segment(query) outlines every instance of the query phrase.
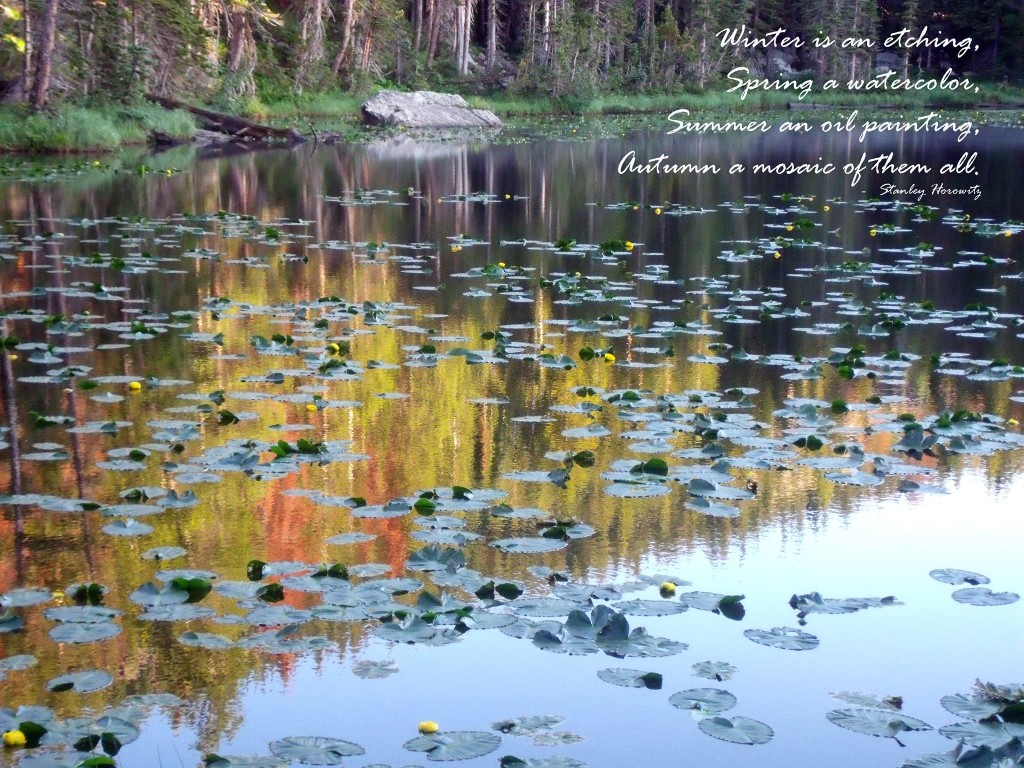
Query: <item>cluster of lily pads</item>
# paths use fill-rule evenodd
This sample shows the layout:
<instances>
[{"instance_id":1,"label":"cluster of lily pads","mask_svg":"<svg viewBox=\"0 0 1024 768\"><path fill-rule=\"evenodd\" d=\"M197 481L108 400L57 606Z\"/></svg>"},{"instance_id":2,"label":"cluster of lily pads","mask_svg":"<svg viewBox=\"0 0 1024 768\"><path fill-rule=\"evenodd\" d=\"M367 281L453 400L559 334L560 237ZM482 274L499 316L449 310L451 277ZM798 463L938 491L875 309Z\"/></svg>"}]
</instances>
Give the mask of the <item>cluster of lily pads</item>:
<instances>
[{"instance_id":1,"label":"cluster of lily pads","mask_svg":"<svg viewBox=\"0 0 1024 768\"><path fill-rule=\"evenodd\" d=\"M547 453L548 466L505 472L502 482L567 486L599 476L611 498L640 499L677 493L688 512L714 518L737 518L775 471L821 472L829 482L847 486L885 486L902 493L943 493L943 474L922 460L1021 450L1024 438L1004 416L961 408L915 414L901 393L915 368L983 384L1024 379L1020 361L947 352L926 356L900 349L906 328L925 327L966 339L993 339L1024 319L981 302L951 309L889 291L887 280L937 271L984 269L1000 280L1019 280L1008 259L964 251L948 262L932 244L840 254L825 264L793 270L793 279L822 278L831 289L820 300L793 302L782 288L742 289L740 274L674 278L653 252L634 272L628 262L644 245L616 238L587 244L568 234L552 240L487 241L461 232L445 241L452 254L489 246L488 260L447 275L467 302L489 300L579 308L582 318L499 324L470 338L411 321L425 306L383 299L356 302L335 295L263 305L210 295L196 309L165 311L110 280L114 275L173 275L193 261L247 269L269 266L258 250L230 259L218 245L235 238L271 250L303 247L302 254L281 253L286 262L337 251L352 253L359 268L393 263L412 281L437 269L438 243L305 242L303 222L262 222L250 216L221 212L141 222L108 220L65 223L70 232L0 236L0 255L57 248L76 280L2 294L20 307L6 313L0 345L18 361L17 383L86 391L95 411L120 403L128 393L164 388L178 392L167 418L150 419L148 442L111 447L98 469L127 475L149 469L155 456L169 488L126 483L116 499L96 500L29 492L0 497L0 504L109 518L102 530L112 536L151 536L156 530L144 518L201 505L203 487L233 472L271 483L314 466L369 461L368 447L341 440L280 439L280 431L302 431L304 423L268 425L269 440L237 433L262 417L248 404L270 401L310 411L359 408L362 401L332 397L335 384L364 382L372 370L494 365L559 376L561 401L542 411L507 414L519 426L585 419L559 430L565 449ZM200 622L177 635L183 645L211 650L245 649L278 654L333 649L331 637L303 632L313 622L365 622L379 642L446 646L469 632L496 630L550 653L653 659L681 653L686 643L652 635L630 619L704 610L738 622L746 617L742 595L697 591L674 593L688 583L675 575L652 575L627 584L590 584L547 566L530 566L531 583L471 569L479 546L525 557L562 550L599 531L573 514L508 505L504 489L452 486L378 500L293 488L315 506L347 508L352 520L411 518L418 547L404 565L435 585L373 563L248 562L245 580L222 579L213 570L162 567L189 554L183 547L156 543L142 555L161 568L127 597L138 621ZM598 365L634 371L680 365L775 369L786 383L824 381L841 393L854 381L875 385L864 402L791 396L768 416L752 386L667 391L582 384ZM982 686L973 694L943 698L943 706L966 721L940 730L970 748L909 761L904 766L1001 765L1021 760L1020 686ZM190 381L97 372L76 357L176 336L223 362L261 360L266 372L239 378L245 389L194 390ZM0 711L3 730L20 730L34 746L65 745L96 756L26 757L22 766L101 765L137 735L138 706L167 701L133 701L83 722L62 720L38 707ZM810 198L783 196L771 201L743 200L725 207L736 215L755 207L771 220L762 237L728 244L718 257L726 264L772 263L794 249L840 251ZM106 606L107 586L82 582L64 590L71 603L44 608L51 639L62 644L101 642L120 634L124 611ZM699 714L699 730L736 744L763 744L774 736L771 726L746 716L725 717L737 699L723 688L681 689L668 703ZM353 742L320 736L283 738L269 745L273 757L207 757L207 766L334 765L365 750ZM836 695L856 708L831 711L829 721L858 733L892 737L931 726L901 713L898 698L845 693ZM738 326L783 323L802 335L832 338L822 354L751 353L722 339ZM498 749L502 739L490 731L441 732L414 737L404 747L438 761L480 757ZM801 627L815 613L838 614L901 604L895 597L831 598L811 591L789 599ZM945 568L930 575L958 587L952 598L969 605L1004 606L1019 599L1013 592L990 592L982 575ZM33 429L117 437L131 422L32 411ZM937 215L928 207L866 201L856 205L877 238L907 231L881 218L892 215L930 223ZM0 634L24 629L24 608L54 600L51 587L22 587L0 596ZM820 638L802 629L783 626L742 632L753 643L783 650L812 651ZM1020 222L971 220L953 211L940 224L980 238L1020 234ZM77 670L55 676L49 691L97 692L112 682L106 670ZM361 190L325 200L347 208L420 199L417 191ZM407 342L396 360L368 359L360 350L361 336L395 334ZM660 690L660 673L609 667L599 677L616 686ZM493 731L572 742L547 733L557 718L536 717L496 723ZM110 314L54 314L31 305L50 294L110 309ZM119 256L86 248L82 233L99 225L119 234L126 244ZM36 442L21 461L59 462L71 460L63 442ZM723 682L736 670L725 662L694 664L694 675ZM508 758L502 766L580 766L573 758ZM487 540L467 522L475 515L505 523L500 537ZM649 204L656 215L689 216L714 213L691 205ZM442 204L502 204L499 194L442 196ZM362 659L353 670L368 679L392 674L394 665ZM27 668L35 658L23 653L0 660L0 678ZM186 237L209 243L159 257L155 245L175 246ZM609 459L602 446L621 439L635 458ZM279 333L248 333L241 344L235 326L272 323ZM293 592L320 597L316 607L299 609L286 604ZM355 531L326 540L339 546L369 541L372 535ZM603 205L613 216L641 210L634 200ZM505 408L508 397L466 397L471 404ZM884 437L885 450L868 451L859 441L866 436ZM547 269L519 265L532 253L543 255ZM241 625L249 632L237 639L213 629ZM640 312L668 318L640 326L633 317ZM374 395L392 401L418 395L392 392ZM647 287L673 298L640 298ZM214 331L196 329L198 317L217 325ZM203 604L213 594L229 611ZM660 587L660 596L624 597ZM423 295L442 287L413 285ZM6 434L4 449L23 436Z\"/></svg>"}]
</instances>

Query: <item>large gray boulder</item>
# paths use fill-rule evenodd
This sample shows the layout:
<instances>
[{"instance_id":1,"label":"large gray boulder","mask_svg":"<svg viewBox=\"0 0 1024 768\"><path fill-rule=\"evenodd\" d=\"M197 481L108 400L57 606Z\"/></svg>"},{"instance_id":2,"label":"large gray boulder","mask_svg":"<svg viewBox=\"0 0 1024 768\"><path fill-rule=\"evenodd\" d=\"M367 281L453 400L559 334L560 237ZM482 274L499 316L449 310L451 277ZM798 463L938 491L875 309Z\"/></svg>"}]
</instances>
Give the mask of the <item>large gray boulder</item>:
<instances>
[{"instance_id":1,"label":"large gray boulder","mask_svg":"<svg viewBox=\"0 0 1024 768\"><path fill-rule=\"evenodd\" d=\"M362 105L362 115L364 122L373 125L424 128L450 127L459 128L501 128L502 124L499 118L491 111L471 108L461 96L427 91L403 92L385 90L378 93Z\"/></svg>"}]
</instances>

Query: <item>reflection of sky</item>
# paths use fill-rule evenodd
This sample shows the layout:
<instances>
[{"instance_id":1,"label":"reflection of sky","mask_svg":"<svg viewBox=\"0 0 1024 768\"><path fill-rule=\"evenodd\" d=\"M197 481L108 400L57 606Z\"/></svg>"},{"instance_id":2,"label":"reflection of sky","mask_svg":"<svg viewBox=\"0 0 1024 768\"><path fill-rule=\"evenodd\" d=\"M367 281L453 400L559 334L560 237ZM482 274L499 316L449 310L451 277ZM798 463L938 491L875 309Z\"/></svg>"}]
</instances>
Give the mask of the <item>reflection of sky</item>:
<instances>
[{"instance_id":1,"label":"reflection of sky","mask_svg":"<svg viewBox=\"0 0 1024 768\"><path fill-rule=\"evenodd\" d=\"M467 634L460 643L440 648L392 647L374 639L359 657L397 662L400 672L382 680L361 680L335 658L303 657L286 685L279 678L246 687L237 705L248 714L235 737L217 749L223 753L264 752L268 741L290 735L329 735L357 741L368 753L347 763L407 765L418 757L401 749L421 719L434 719L448 730L487 730L493 721L522 715L559 714L567 718L560 728L587 737L584 742L557 748L533 746L529 738L505 736L498 752L465 765L493 765L498 755L541 756L564 753L593 766L672 765L750 766L751 752L700 734L693 719L666 702L673 691L719 685L737 695L740 704L727 714L759 718L776 729L775 740L756 749L757 764L769 766L895 766L915 754L948 749L952 743L935 733L904 733L905 751L891 741L847 732L825 721L828 710L850 706L829 697L830 690L905 696L904 712L938 727L957 720L937 703L944 694L968 691L975 679L1007 683L1024 678L1018 659L1023 603L986 609L958 604L948 596L955 588L930 579L927 572L940 566L976 570L992 578L992 590L1021 590L1019 509L1024 508L1024 481L1016 480L990 500L980 474L966 470L949 496L895 497L828 523L796 540L776 525L768 527L717 563L700 556L643 562L643 573L667 572L690 579L694 589L746 594L747 617L739 624L695 609L673 617L632 619L653 634L687 642L691 648L674 657L618 660L607 656L568 657L544 652L494 631ZM787 601L792 593L813 590L827 597L897 596L906 605L837 616L810 616L805 630L818 635L822 645L805 653L764 648L743 638L742 629L796 625ZM665 688L653 691L615 687L598 680L595 672L611 666L662 672ZM690 675L691 663L721 659L739 667L734 679L720 684ZM145 743L167 745L165 729L152 722L122 763L128 768L153 764L139 757ZM187 766L191 733L177 733L175 744Z\"/></svg>"}]
</instances>

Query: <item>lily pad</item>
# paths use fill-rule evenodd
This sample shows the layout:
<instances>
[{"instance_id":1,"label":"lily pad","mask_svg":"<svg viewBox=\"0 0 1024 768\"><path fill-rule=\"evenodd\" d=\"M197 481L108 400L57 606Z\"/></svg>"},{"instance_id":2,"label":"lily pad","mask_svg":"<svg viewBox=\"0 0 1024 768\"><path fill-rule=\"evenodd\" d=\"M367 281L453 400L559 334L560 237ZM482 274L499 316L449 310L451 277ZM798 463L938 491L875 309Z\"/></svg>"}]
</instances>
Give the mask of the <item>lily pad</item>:
<instances>
[{"instance_id":1,"label":"lily pad","mask_svg":"<svg viewBox=\"0 0 1024 768\"><path fill-rule=\"evenodd\" d=\"M640 670L621 668L600 669L597 674L600 679L611 684L623 687L644 688L651 690L661 690L663 681L661 673L647 672Z\"/></svg>"},{"instance_id":2,"label":"lily pad","mask_svg":"<svg viewBox=\"0 0 1024 768\"><path fill-rule=\"evenodd\" d=\"M151 548L142 553L142 558L147 560L166 561L178 558L187 554L187 550L181 547L168 545Z\"/></svg>"},{"instance_id":3,"label":"lily pad","mask_svg":"<svg viewBox=\"0 0 1024 768\"><path fill-rule=\"evenodd\" d=\"M847 729L867 735L886 738L896 738L900 732L913 731L932 730L932 726L918 719L895 713L889 710L867 709L850 709L834 710L826 714L828 719L835 724Z\"/></svg>"},{"instance_id":4,"label":"lily pad","mask_svg":"<svg viewBox=\"0 0 1024 768\"><path fill-rule=\"evenodd\" d=\"M353 664L352 670L353 674L364 679L382 679L398 672L398 668L395 662L391 660L380 661L368 660L361 660Z\"/></svg>"},{"instance_id":5,"label":"lily pad","mask_svg":"<svg viewBox=\"0 0 1024 768\"><path fill-rule=\"evenodd\" d=\"M842 701L861 707L872 709L878 709L892 711L899 711L902 707L902 698L895 696L888 696L884 697L873 694L855 692L832 692L830 695Z\"/></svg>"},{"instance_id":6,"label":"lily pad","mask_svg":"<svg viewBox=\"0 0 1024 768\"><path fill-rule=\"evenodd\" d=\"M736 697L728 691L714 688L698 688L681 691L672 695L668 702L677 708L685 710L692 710L705 714L717 714L732 708L736 705L737 701Z\"/></svg>"},{"instance_id":7,"label":"lily pad","mask_svg":"<svg viewBox=\"0 0 1024 768\"><path fill-rule=\"evenodd\" d=\"M976 694L967 695L963 694L954 694L941 697L940 703L945 709L956 716L974 720L985 720L1001 712L1005 704L989 697Z\"/></svg>"},{"instance_id":8,"label":"lily pad","mask_svg":"<svg viewBox=\"0 0 1024 768\"><path fill-rule=\"evenodd\" d=\"M972 587L958 590L952 593L953 599L960 603L975 606L1000 606L1014 603L1019 600L1019 595L1011 592L993 592L989 589L984 587Z\"/></svg>"},{"instance_id":9,"label":"lily pad","mask_svg":"<svg viewBox=\"0 0 1024 768\"><path fill-rule=\"evenodd\" d=\"M15 671L21 671L36 665L38 662L35 656L28 654L20 654L0 659L0 680L3 680L5 673Z\"/></svg>"},{"instance_id":10,"label":"lily pad","mask_svg":"<svg viewBox=\"0 0 1024 768\"><path fill-rule=\"evenodd\" d=\"M51 600L53 595L49 589L41 588L17 588L0 596L0 607L24 607L39 604Z\"/></svg>"},{"instance_id":11,"label":"lily pad","mask_svg":"<svg viewBox=\"0 0 1024 768\"><path fill-rule=\"evenodd\" d=\"M682 602L666 600L650 600L636 599L630 601L615 603L614 608L629 616L662 616L678 614L687 610L689 605Z\"/></svg>"},{"instance_id":12,"label":"lily pad","mask_svg":"<svg viewBox=\"0 0 1024 768\"><path fill-rule=\"evenodd\" d=\"M697 726L705 733L716 738L733 743L749 745L765 744L773 738L774 733L770 726L762 722L744 717L725 718L716 716L702 719Z\"/></svg>"},{"instance_id":13,"label":"lily pad","mask_svg":"<svg viewBox=\"0 0 1024 768\"><path fill-rule=\"evenodd\" d=\"M142 536L153 533L154 528L147 524L138 522L135 518L128 518L123 520L116 520L100 529L110 535L127 537Z\"/></svg>"},{"instance_id":14,"label":"lily pad","mask_svg":"<svg viewBox=\"0 0 1024 768\"><path fill-rule=\"evenodd\" d=\"M749 629L744 631L744 636L757 643L771 647L787 650L801 651L816 648L819 644L819 639L813 635L794 628L784 627L777 627L770 630Z\"/></svg>"},{"instance_id":15,"label":"lily pad","mask_svg":"<svg viewBox=\"0 0 1024 768\"><path fill-rule=\"evenodd\" d=\"M187 632L178 637L178 641L183 645L211 650L224 650L235 647L235 643L231 639L224 636L212 633L194 632Z\"/></svg>"},{"instance_id":16,"label":"lily pad","mask_svg":"<svg viewBox=\"0 0 1024 768\"><path fill-rule=\"evenodd\" d=\"M204 764L205 768L283 768L288 761L277 757L252 755L246 756L239 756L210 754L205 757Z\"/></svg>"},{"instance_id":17,"label":"lily pad","mask_svg":"<svg viewBox=\"0 0 1024 768\"><path fill-rule=\"evenodd\" d=\"M525 716L496 722L491 724L492 728L508 735L531 736L543 730L549 730L564 721L564 717L552 715L543 715L539 716Z\"/></svg>"},{"instance_id":18,"label":"lily pad","mask_svg":"<svg viewBox=\"0 0 1024 768\"><path fill-rule=\"evenodd\" d=\"M111 623L64 623L50 630L49 635L53 640L59 643L80 644L95 642L105 640L120 634L121 626Z\"/></svg>"},{"instance_id":19,"label":"lily pad","mask_svg":"<svg viewBox=\"0 0 1024 768\"><path fill-rule=\"evenodd\" d=\"M88 693L104 689L113 683L113 677L105 671L99 670L90 670L61 675L50 680L45 684L48 690L58 692L71 690L78 693Z\"/></svg>"},{"instance_id":20,"label":"lily pad","mask_svg":"<svg viewBox=\"0 0 1024 768\"><path fill-rule=\"evenodd\" d=\"M537 746L558 746L576 743L584 740L584 736L567 731L541 732L533 737L533 744Z\"/></svg>"},{"instance_id":21,"label":"lily pad","mask_svg":"<svg viewBox=\"0 0 1024 768\"><path fill-rule=\"evenodd\" d=\"M719 662L705 661L696 663L691 666L691 672L696 676L712 680L723 682L731 678L737 670L736 667L726 662Z\"/></svg>"},{"instance_id":22,"label":"lily pad","mask_svg":"<svg viewBox=\"0 0 1024 768\"><path fill-rule=\"evenodd\" d=\"M403 746L407 750L425 753L429 761L454 761L477 758L495 751L501 744L501 738L493 733L478 731L454 731L420 736L406 742Z\"/></svg>"},{"instance_id":23,"label":"lily pad","mask_svg":"<svg viewBox=\"0 0 1024 768\"><path fill-rule=\"evenodd\" d=\"M1024 724L1014 723L981 722L957 723L939 728L940 733L950 739L961 741L969 745L977 747L986 747L993 750L997 750L1010 744L1015 741L1024 741Z\"/></svg>"},{"instance_id":24,"label":"lily pad","mask_svg":"<svg viewBox=\"0 0 1024 768\"><path fill-rule=\"evenodd\" d=\"M344 757L365 754L365 749L356 743L325 737L288 737L283 739L271 742L269 746L271 752L278 757L306 765L340 765Z\"/></svg>"},{"instance_id":25,"label":"lily pad","mask_svg":"<svg viewBox=\"0 0 1024 768\"><path fill-rule=\"evenodd\" d=\"M538 537L522 537L503 539L491 542L491 546L505 552L521 554L535 554L555 551L567 547L567 542L561 539Z\"/></svg>"},{"instance_id":26,"label":"lily pad","mask_svg":"<svg viewBox=\"0 0 1024 768\"><path fill-rule=\"evenodd\" d=\"M430 571L435 570L444 570L451 565L457 568L465 566L467 557L459 550L454 548L447 548L431 544L411 554L406 561L407 567L414 570Z\"/></svg>"},{"instance_id":27,"label":"lily pad","mask_svg":"<svg viewBox=\"0 0 1024 768\"><path fill-rule=\"evenodd\" d=\"M981 574L970 571L949 568L931 570L929 574L933 579L947 584L956 585L968 584L975 586L991 583L989 578Z\"/></svg>"}]
</instances>

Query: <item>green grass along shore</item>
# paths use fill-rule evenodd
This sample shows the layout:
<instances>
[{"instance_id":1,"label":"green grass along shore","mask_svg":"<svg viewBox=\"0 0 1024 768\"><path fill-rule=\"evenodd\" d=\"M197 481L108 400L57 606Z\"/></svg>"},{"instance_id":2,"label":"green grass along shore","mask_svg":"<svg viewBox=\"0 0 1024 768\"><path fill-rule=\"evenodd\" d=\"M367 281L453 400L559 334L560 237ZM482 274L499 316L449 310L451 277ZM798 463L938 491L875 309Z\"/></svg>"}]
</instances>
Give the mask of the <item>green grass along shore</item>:
<instances>
[{"instance_id":1,"label":"green grass along shore","mask_svg":"<svg viewBox=\"0 0 1024 768\"><path fill-rule=\"evenodd\" d=\"M22 107L0 107L0 151L45 154L113 151L122 147L145 144L153 130L187 141L197 129L191 114L180 110L166 110L150 103L123 107L66 105L51 113L31 114ZM492 110L505 120L513 123L557 115L589 116L666 113L681 108L708 115L779 112L796 99L792 92L757 93L742 101L736 94L710 90L699 93L645 94L603 94L587 100L575 97L518 96L506 93L466 97L472 106ZM266 103L254 100L239 104L226 111L273 125L293 127L305 134L310 128L351 132L359 125L359 109L367 94L339 93L304 93L293 98ZM814 94L808 101L838 110L849 106L861 109L890 108L920 111L932 108L963 110L994 106L1019 109L1024 102L1024 87L1002 84L983 84L979 95L956 92L872 93L827 92Z\"/></svg>"}]
</instances>

